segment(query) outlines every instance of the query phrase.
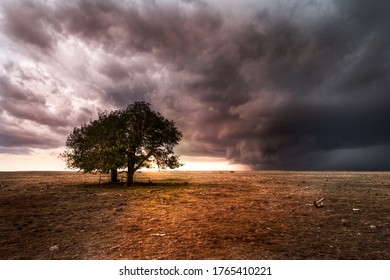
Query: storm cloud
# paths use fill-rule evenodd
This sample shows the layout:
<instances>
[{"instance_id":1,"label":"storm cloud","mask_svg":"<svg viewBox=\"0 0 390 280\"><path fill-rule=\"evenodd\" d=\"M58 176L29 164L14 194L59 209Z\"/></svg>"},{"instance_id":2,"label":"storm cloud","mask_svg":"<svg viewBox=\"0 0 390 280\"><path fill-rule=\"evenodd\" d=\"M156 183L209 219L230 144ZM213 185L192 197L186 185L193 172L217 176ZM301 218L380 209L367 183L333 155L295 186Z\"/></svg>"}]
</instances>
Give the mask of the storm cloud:
<instances>
[{"instance_id":1,"label":"storm cloud","mask_svg":"<svg viewBox=\"0 0 390 280\"><path fill-rule=\"evenodd\" d=\"M1 6L1 19L0 52L5 54L0 60L0 119L3 127L0 134L0 152L14 153L27 147L56 148L64 144L70 130L96 116L99 111L125 107L131 102L142 100L150 102L155 109L176 122L185 136L178 149L182 155L224 157L231 162L245 164L254 169L333 169L388 170L390 166L390 109L390 38L387 34L390 27L390 4L386 0L367 1L240 1L240 5L232 1L102 1L74 0L65 2L61 1L5 1Z\"/></svg>"}]
</instances>

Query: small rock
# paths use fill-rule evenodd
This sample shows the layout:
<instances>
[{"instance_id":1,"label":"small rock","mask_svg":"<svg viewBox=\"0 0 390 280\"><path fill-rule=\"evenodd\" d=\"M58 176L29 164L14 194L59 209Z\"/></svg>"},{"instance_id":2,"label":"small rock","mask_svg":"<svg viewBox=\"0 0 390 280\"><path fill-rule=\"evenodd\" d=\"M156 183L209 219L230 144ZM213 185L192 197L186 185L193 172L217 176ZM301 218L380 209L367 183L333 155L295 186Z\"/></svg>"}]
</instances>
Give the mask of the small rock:
<instances>
[{"instance_id":1,"label":"small rock","mask_svg":"<svg viewBox=\"0 0 390 280\"><path fill-rule=\"evenodd\" d=\"M166 234L154 233L156 234L151 234L151 236L161 237L166 236Z\"/></svg>"},{"instance_id":2,"label":"small rock","mask_svg":"<svg viewBox=\"0 0 390 280\"><path fill-rule=\"evenodd\" d=\"M358 208L354 208L351 210L356 212L361 210Z\"/></svg>"},{"instance_id":3,"label":"small rock","mask_svg":"<svg viewBox=\"0 0 390 280\"><path fill-rule=\"evenodd\" d=\"M51 246L49 249L51 252L59 250L59 246L57 245L53 245L55 246Z\"/></svg>"},{"instance_id":4,"label":"small rock","mask_svg":"<svg viewBox=\"0 0 390 280\"><path fill-rule=\"evenodd\" d=\"M371 229L376 230L378 228L374 225L370 225L370 227Z\"/></svg>"}]
</instances>

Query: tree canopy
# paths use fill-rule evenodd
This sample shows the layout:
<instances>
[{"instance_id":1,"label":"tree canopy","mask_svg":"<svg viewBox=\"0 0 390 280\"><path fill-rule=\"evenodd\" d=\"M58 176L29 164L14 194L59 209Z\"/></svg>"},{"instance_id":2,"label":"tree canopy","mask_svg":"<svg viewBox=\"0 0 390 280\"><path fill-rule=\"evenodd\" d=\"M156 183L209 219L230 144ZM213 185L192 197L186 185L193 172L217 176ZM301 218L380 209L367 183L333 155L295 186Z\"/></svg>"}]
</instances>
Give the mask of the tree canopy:
<instances>
[{"instance_id":1,"label":"tree canopy","mask_svg":"<svg viewBox=\"0 0 390 280\"><path fill-rule=\"evenodd\" d=\"M143 167L150 168L153 164L157 164L161 168L176 168L180 166L179 157L172 151L182 138L182 134L175 125L173 121L168 120L159 113L152 110L149 103L143 102L135 102L125 109L110 111L112 112L105 111L99 114L99 118L79 127L75 127L68 137L66 143L66 150L61 155L65 160L69 168L77 168L87 172L99 171L107 173L111 170L111 181L117 181L117 170L127 168L128 176L127 184L132 185L135 171Z\"/></svg>"}]
</instances>

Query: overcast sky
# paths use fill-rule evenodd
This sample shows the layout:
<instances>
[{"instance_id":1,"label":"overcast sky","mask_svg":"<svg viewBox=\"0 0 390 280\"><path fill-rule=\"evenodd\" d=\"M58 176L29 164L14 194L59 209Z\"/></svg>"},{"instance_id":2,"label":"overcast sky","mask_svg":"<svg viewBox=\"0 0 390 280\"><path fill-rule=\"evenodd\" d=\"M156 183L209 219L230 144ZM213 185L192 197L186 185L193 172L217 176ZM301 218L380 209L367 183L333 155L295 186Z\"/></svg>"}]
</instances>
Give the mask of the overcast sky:
<instances>
[{"instance_id":1,"label":"overcast sky","mask_svg":"<svg viewBox=\"0 0 390 280\"><path fill-rule=\"evenodd\" d=\"M214 1L198 0L135 1L99 1L77 0L65 1L1 0L0 8L0 165L5 167L9 159L35 157L39 166L39 154L54 155L61 151L72 128L97 117L99 111L125 107L130 103L141 100L150 102L153 108L175 122L185 135L177 150L183 157L222 158L229 162L246 165L253 169L286 169L319 170L323 169L390 170L390 2L386 0L317 1L313 0Z\"/></svg>"}]
</instances>

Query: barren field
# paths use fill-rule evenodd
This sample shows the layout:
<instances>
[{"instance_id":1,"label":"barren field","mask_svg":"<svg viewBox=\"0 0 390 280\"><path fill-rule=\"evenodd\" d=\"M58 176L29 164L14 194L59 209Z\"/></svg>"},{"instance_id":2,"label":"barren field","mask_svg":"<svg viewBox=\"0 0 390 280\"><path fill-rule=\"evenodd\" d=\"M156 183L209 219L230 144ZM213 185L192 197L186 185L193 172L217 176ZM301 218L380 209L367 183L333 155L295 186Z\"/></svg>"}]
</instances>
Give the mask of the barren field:
<instances>
[{"instance_id":1,"label":"barren field","mask_svg":"<svg viewBox=\"0 0 390 280\"><path fill-rule=\"evenodd\" d=\"M0 259L390 259L390 172L276 172L144 172L136 174L136 180L143 183L130 188L119 185L99 183L99 175L65 172L0 172ZM325 197L323 207L315 207L312 202Z\"/></svg>"}]
</instances>

